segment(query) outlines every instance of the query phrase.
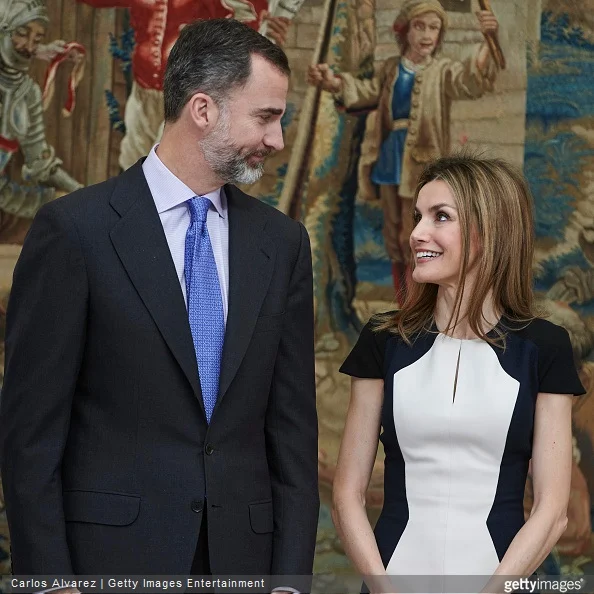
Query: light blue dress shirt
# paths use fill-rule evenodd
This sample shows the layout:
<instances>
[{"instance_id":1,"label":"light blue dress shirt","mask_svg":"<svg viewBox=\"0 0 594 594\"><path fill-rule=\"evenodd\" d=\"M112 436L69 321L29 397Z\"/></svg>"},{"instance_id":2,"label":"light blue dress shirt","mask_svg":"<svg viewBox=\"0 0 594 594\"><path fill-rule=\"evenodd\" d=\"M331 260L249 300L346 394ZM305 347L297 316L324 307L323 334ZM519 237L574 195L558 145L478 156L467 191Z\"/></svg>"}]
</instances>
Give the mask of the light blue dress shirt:
<instances>
[{"instance_id":1,"label":"light blue dress shirt","mask_svg":"<svg viewBox=\"0 0 594 594\"><path fill-rule=\"evenodd\" d=\"M190 215L186 202L197 195L168 169L159 158L156 152L157 145L155 145L142 165L143 171L153 198L162 224L185 301L187 307L184 261L186 233L190 224ZM203 196L209 198L212 204L207 215L207 226L217 268L222 299L225 323L228 313L229 271L229 234L227 201L223 189L220 188Z\"/></svg>"}]
</instances>

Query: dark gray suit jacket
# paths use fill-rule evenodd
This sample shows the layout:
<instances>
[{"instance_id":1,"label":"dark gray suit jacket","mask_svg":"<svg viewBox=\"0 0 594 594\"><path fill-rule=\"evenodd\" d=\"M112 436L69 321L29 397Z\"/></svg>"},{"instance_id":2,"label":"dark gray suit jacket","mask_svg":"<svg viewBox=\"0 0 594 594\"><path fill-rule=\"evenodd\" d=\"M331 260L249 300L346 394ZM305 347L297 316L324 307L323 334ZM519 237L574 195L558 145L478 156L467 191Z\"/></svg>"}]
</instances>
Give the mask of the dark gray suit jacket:
<instances>
[{"instance_id":1,"label":"dark gray suit jacket","mask_svg":"<svg viewBox=\"0 0 594 594\"><path fill-rule=\"evenodd\" d=\"M12 545L13 571L17 574L188 574L193 559L206 493L210 560L213 574L304 574L311 573L319 504L317 486L317 425L314 378L312 276L309 242L304 226L232 186L225 186L229 212L229 307L218 399L210 425L206 423L187 311L161 223L139 162L120 176L69 195L42 208L33 223L17 265L7 315L5 376L0 408L1 468Z\"/></svg>"}]
</instances>

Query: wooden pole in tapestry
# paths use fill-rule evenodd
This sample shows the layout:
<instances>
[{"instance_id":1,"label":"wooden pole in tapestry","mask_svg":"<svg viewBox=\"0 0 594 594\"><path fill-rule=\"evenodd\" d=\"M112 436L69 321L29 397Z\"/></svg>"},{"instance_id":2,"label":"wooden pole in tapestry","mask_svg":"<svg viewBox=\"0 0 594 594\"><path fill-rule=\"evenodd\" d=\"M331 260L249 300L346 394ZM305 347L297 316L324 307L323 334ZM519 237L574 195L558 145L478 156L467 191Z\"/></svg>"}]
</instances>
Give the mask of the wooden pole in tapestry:
<instances>
[{"instance_id":1,"label":"wooden pole in tapestry","mask_svg":"<svg viewBox=\"0 0 594 594\"><path fill-rule=\"evenodd\" d=\"M506 61L498 39L497 33L493 32L488 32L485 36L488 45L492 56L499 68L503 70L506 66ZM479 5L481 10L492 11L490 0L479 0Z\"/></svg>"},{"instance_id":2,"label":"wooden pole in tapestry","mask_svg":"<svg viewBox=\"0 0 594 594\"><path fill-rule=\"evenodd\" d=\"M292 214L300 196L308 166L309 155L315 130L321 89L310 86L306 92L299 119L298 131L292 148L281 194L278 205L278 209L285 214ZM312 64L324 62L328 51L332 31L333 19L337 0L326 0L320 30L312 59Z\"/></svg>"}]
</instances>

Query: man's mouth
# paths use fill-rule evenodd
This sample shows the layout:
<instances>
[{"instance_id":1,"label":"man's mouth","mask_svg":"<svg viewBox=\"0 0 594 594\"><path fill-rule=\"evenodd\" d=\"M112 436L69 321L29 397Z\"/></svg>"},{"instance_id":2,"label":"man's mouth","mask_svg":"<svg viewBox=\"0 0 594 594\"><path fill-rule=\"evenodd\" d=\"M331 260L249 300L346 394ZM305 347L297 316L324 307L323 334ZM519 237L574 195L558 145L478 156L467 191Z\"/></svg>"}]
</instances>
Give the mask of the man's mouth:
<instances>
[{"instance_id":1,"label":"man's mouth","mask_svg":"<svg viewBox=\"0 0 594 594\"><path fill-rule=\"evenodd\" d=\"M271 153L271 151L258 151L260 152L256 152L249 154L246 160L249 162L253 162L260 163L264 161Z\"/></svg>"}]
</instances>

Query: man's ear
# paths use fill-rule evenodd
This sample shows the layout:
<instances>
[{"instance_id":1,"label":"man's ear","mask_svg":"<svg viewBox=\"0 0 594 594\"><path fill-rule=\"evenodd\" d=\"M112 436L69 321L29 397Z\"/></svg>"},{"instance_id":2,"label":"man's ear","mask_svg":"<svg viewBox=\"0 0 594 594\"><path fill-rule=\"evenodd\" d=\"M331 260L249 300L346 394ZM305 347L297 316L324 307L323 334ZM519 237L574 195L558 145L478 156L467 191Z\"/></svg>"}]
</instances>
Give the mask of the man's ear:
<instances>
[{"instance_id":1,"label":"man's ear","mask_svg":"<svg viewBox=\"0 0 594 594\"><path fill-rule=\"evenodd\" d=\"M191 118L199 130L205 133L209 132L215 126L219 116L219 109L213 100L209 95L202 93L196 93L189 99L187 107Z\"/></svg>"}]
</instances>

